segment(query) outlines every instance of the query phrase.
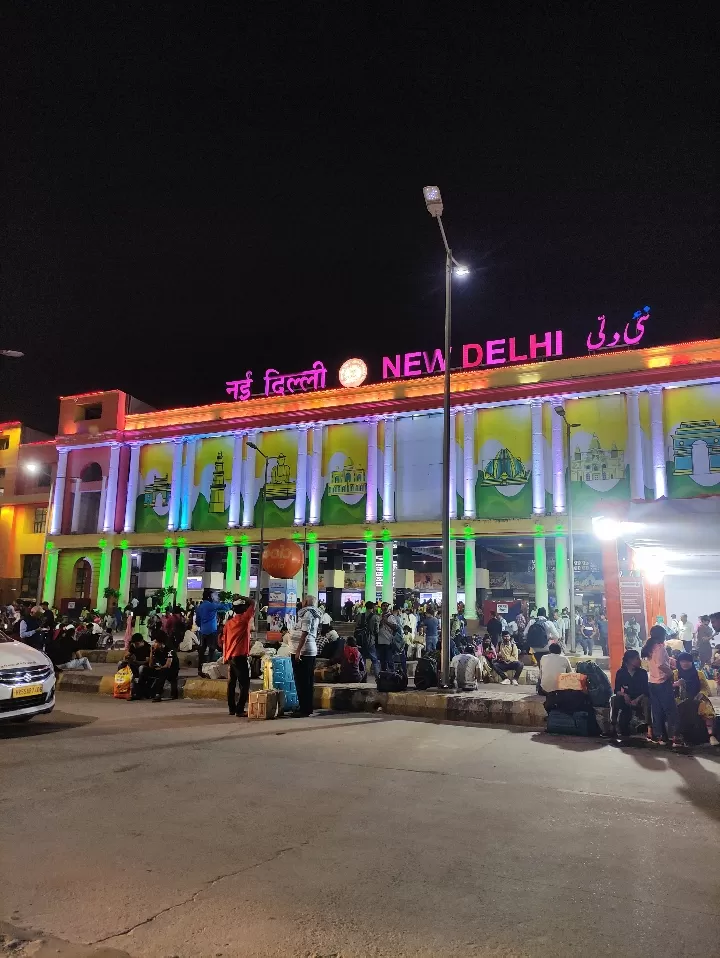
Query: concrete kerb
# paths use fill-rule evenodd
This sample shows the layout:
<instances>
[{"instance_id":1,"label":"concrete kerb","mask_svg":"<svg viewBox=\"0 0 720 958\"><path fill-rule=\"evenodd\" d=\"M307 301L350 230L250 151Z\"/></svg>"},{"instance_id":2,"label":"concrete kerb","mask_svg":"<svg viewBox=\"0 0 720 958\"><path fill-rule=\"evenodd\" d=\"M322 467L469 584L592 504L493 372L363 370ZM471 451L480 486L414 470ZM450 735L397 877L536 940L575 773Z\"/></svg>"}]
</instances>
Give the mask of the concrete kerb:
<instances>
[{"instance_id":1,"label":"concrete kerb","mask_svg":"<svg viewBox=\"0 0 720 958\"><path fill-rule=\"evenodd\" d=\"M539 729L545 727L545 713L542 700L538 695L503 694L497 686L491 686L474 693L445 693L438 691L423 692L412 690L394 693L379 692L372 686L360 685L316 684L315 689L315 708L338 712L381 712L391 715L426 718L436 721L450 720L473 724L500 724ZM113 695L114 675L95 675L85 672L63 672L58 679L58 691ZM227 684L223 681L180 676L178 683L181 698L210 701L225 701Z\"/></svg>"}]
</instances>

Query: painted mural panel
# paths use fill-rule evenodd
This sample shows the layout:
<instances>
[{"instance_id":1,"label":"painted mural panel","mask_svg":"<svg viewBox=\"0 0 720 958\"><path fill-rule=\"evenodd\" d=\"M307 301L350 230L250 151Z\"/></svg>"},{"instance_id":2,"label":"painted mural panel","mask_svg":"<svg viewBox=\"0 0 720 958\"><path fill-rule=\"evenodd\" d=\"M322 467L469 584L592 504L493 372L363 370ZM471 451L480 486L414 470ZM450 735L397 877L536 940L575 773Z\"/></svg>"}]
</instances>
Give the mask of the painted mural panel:
<instances>
[{"instance_id":1,"label":"painted mural panel","mask_svg":"<svg viewBox=\"0 0 720 958\"><path fill-rule=\"evenodd\" d=\"M478 471L476 482L476 513L478 518L530 517L532 513L531 452L531 411L527 404L477 410L475 419L476 439L476 459Z\"/></svg>"},{"instance_id":2,"label":"painted mural panel","mask_svg":"<svg viewBox=\"0 0 720 958\"><path fill-rule=\"evenodd\" d=\"M442 481L442 452L443 418L441 414L434 413L410 417L401 417L396 420L396 520L404 521L438 520L441 516ZM460 476L462 478L462 463L459 462Z\"/></svg>"},{"instance_id":3,"label":"painted mural panel","mask_svg":"<svg viewBox=\"0 0 720 958\"><path fill-rule=\"evenodd\" d=\"M627 415L624 395L608 395L572 400L565 403L569 422L580 423L580 427L572 430L569 459L571 493L576 511L588 514L595 514L605 500L630 499L629 460L627 445Z\"/></svg>"},{"instance_id":4,"label":"painted mural panel","mask_svg":"<svg viewBox=\"0 0 720 958\"><path fill-rule=\"evenodd\" d=\"M297 479L298 449L298 430L287 429L262 433L256 443L270 459L268 467L268 480L266 492L265 523L266 527L292 527L294 519ZM255 455L255 487L254 526L260 527L262 518L261 513L262 491L264 479L265 461L261 455Z\"/></svg>"},{"instance_id":5,"label":"painted mural panel","mask_svg":"<svg viewBox=\"0 0 720 958\"><path fill-rule=\"evenodd\" d=\"M666 463L669 498L685 498L703 495L720 495L720 384L715 383L667 390L664 393L664 422L666 445Z\"/></svg>"},{"instance_id":6,"label":"painted mural panel","mask_svg":"<svg viewBox=\"0 0 720 958\"><path fill-rule=\"evenodd\" d=\"M345 524L365 522L367 494L367 459L368 437L367 425L363 423L349 423L328 426L325 430L322 454L322 475L321 522L325 524Z\"/></svg>"},{"instance_id":7,"label":"painted mural panel","mask_svg":"<svg viewBox=\"0 0 720 958\"><path fill-rule=\"evenodd\" d=\"M233 453L234 441L231 435L202 439L196 445L193 485L190 504L192 519L192 530L217 530L227 528L233 467Z\"/></svg>"},{"instance_id":8,"label":"painted mural panel","mask_svg":"<svg viewBox=\"0 0 720 958\"><path fill-rule=\"evenodd\" d=\"M137 532L159 532L167 530L172 475L173 447L171 443L151 443L141 446L136 511L135 528Z\"/></svg>"}]
</instances>

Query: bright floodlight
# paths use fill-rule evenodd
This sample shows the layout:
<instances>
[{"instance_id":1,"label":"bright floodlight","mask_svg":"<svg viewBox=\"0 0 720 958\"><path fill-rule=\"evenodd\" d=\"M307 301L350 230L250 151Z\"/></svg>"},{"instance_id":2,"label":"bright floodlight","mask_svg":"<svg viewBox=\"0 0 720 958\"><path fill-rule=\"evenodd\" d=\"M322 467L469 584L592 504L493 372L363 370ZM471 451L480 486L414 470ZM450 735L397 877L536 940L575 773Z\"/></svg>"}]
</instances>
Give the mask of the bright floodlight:
<instances>
[{"instance_id":1,"label":"bright floodlight","mask_svg":"<svg viewBox=\"0 0 720 958\"><path fill-rule=\"evenodd\" d=\"M22 358L25 354L21 351L9 349L4 349L0 351L0 355L11 358Z\"/></svg>"},{"instance_id":2,"label":"bright floodlight","mask_svg":"<svg viewBox=\"0 0 720 958\"><path fill-rule=\"evenodd\" d=\"M603 541L609 541L616 540L621 534L624 527L624 523L611 517L602 516L598 517L593 517L592 522L593 531L597 538Z\"/></svg>"},{"instance_id":3,"label":"bright floodlight","mask_svg":"<svg viewBox=\"0 0 720 958\"><path fill-rule=\"evenodd\" d=\"M30 473L36 473L39 469L38 463L34 462L27 462L24 466L25 470Z\"/></svg>"},{"instance_id":4,"label":"bright floodlight","mask_svg":"<svg viewBox=\"0 0 720 958\"><path fill-rule=\"evenodd\" d=\"M455 267L454 272L455 276L460 277L467 277L470 273L470 269L466 266L460 265Z\"/></svg>"},{"instance_id":5,"label":"bright floodlight","mask_svg":"<svg viewBox=\"0 0 720 958\"><path fill-rule=\"evenodd\" d=\"M428 211L433 217L441 217L443 210L443 205L440 191L437 186L427 186L423 188L423 193Z\"/></svg>"}]
</instances>

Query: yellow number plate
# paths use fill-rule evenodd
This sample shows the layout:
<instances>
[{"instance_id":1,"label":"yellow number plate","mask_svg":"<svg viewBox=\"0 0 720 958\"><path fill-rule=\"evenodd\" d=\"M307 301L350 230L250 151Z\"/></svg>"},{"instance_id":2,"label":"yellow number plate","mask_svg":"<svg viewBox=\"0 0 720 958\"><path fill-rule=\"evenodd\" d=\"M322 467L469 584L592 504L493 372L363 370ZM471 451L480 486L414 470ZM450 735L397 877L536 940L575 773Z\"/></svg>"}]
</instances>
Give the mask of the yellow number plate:
<instances>
[{"instance_id":1,"label":"yellow number plate","mask_svg":"<svg viewBox=\"0 0 720 958\"><path fill-rule=\"evenodd\" d=\"M34 696L42 693L43 689L42 684L34 684L25 686L13 688L12 693L12 698L18 698Z\"/></svg>"}]
</instances>

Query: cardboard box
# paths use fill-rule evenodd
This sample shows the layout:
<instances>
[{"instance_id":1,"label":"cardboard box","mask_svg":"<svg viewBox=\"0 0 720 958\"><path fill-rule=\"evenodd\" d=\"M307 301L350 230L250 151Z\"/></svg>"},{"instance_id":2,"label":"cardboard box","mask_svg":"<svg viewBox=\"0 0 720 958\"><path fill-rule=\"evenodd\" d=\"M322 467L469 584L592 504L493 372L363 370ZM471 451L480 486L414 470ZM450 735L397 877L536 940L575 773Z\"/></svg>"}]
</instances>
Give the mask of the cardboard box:
<instances>
[{"instance_id":1,"label":"cardboard box","mask_svg":"<svg viewBox=\"0 0 720 958\"><path fill-rule=\"evenodd\" d=\"M267 720L276 718L284 711L284 700L285 696L282 690L271 689L273 690L259 690L250 692L248 706L248 720Z\"/></svg>"},{"instance_id":2,"label":"cardboard box","mask_svg":"<svg viewBox=\"0 0 720 958\"><path fill-rule=\"evenodd\" d=\"M587 692L587 676L573 672L570 673L563 673L558 676L558 690L573 690Z\"/></svg>"}]
</instances>

